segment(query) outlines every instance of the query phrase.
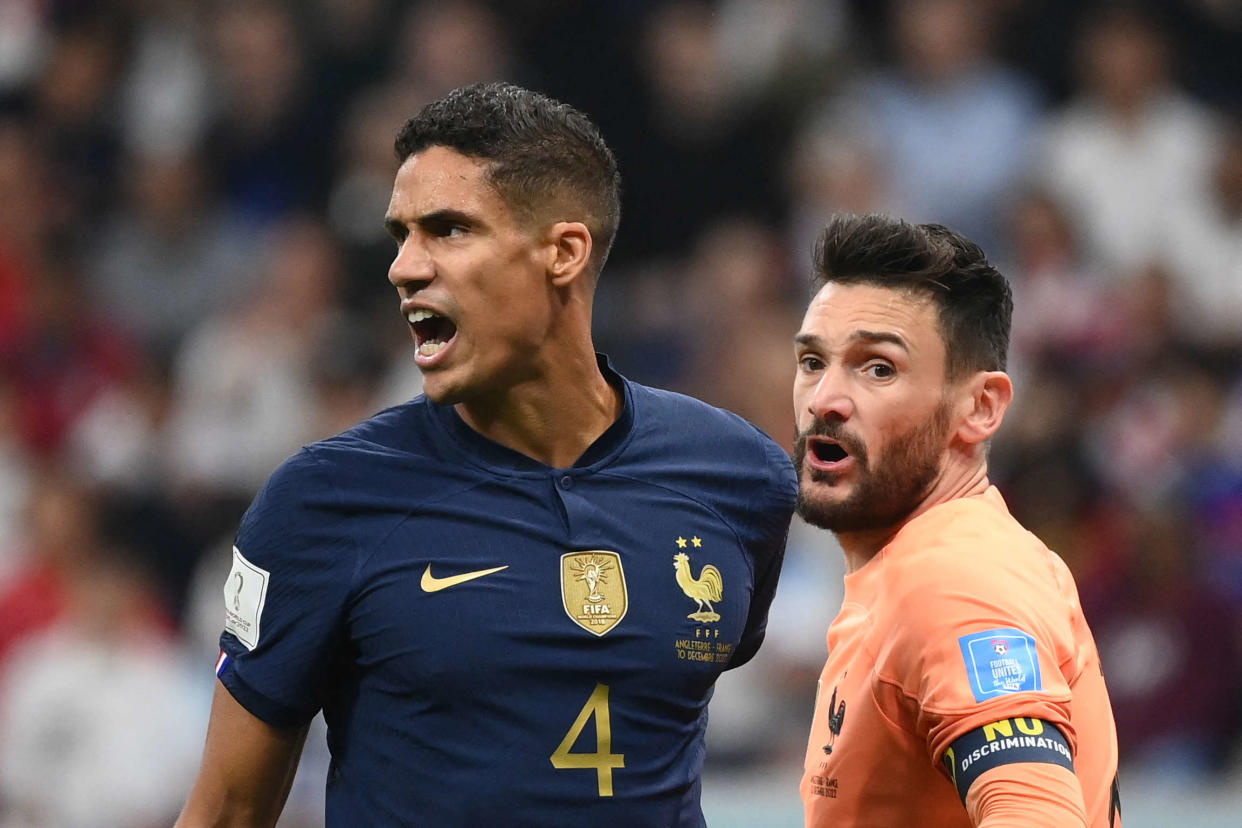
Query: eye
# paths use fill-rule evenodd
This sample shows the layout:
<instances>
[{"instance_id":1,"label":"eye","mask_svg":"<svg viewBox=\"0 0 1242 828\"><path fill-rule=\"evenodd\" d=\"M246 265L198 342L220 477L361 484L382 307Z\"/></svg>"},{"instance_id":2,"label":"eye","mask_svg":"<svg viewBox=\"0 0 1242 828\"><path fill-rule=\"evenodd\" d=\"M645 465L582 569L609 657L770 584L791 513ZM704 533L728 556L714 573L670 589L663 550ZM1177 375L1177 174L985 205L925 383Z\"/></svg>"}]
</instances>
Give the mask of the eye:
<instances>
[{"instance_id":1,"label":"eye","mask_svg":"<svg viewBox=\"0 0 1242 828\"><path fill-rule=\"evenodd\" d=\"M801 370L808 373L812 373L820 371L825 367L823 362L815 356L808 355L799 358L799 366Z\"/></svg>"},{"instance_id":2,"label":"eye","mask_svg":"<svg viewBox=\"0 0 1242 828\"><path fill-rule=\"evenodd\" d=\"M463 223L446 220L444 221L439 221L429 225L427 229L433 236L443 238L456 238L466 234L469 228Z\"/></svg>"},{"instance_id":3,"label":"eye","mask_svg":"<svg viewBox=\"0 0 1242 828\"><path fill-rule=\"evenodd\" d=\"M885 362L873 362L868 364L864 368L864 373L874 379L887 379L895 376L895 370L892 365Z\"/></svg>"}]
</instances>

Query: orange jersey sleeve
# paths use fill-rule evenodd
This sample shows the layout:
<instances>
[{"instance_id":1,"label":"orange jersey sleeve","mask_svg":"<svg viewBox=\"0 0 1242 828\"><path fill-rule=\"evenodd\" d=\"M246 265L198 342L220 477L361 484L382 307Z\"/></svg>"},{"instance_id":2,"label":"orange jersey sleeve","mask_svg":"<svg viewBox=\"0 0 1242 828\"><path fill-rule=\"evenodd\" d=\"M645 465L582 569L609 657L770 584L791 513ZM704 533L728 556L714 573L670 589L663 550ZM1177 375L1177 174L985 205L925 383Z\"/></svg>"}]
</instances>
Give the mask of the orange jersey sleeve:
<instances>
[{"instance_id":1,"label":"orange jersey sleeve","mask_svg":"<svg viewBox=\"0 0 1242 828\"><path fill-rule=\"evenodd\" d=\"M979 778L968 795L965 804L972 821L977 828L1088 828L1080 783L1076 775L1066 769L1055 765L1026 763L1006 765L990 770Z\"/></svg>"}]
</instances>

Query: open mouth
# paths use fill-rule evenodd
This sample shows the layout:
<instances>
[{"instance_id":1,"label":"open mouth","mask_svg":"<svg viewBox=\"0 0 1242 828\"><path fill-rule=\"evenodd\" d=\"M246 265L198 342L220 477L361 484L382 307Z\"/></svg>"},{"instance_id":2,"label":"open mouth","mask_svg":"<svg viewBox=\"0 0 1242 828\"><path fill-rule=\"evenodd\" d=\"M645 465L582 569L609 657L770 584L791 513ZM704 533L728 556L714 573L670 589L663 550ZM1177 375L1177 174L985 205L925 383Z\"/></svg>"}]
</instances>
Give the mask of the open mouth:
<instances>
[{"instance_id":1,"label":"open mouth","mask_svg":"<svg viewBox=\"0 0 1242 828\"><path fill-rule=\"evenodd\" d=\"M425 309L419 309L409 313L406 317L414 332L417 352L420 356L429 357L435 355L453 339L457 331L456 325L448 318Z\"/></svg>"},{"instance_id":2,"label":"open mouth","mask_svg":"<svg viewBox=\"0 0 1242 828\"><path fill-rule=\"evenodd\" d=\"M825 463L833 463L841 461L849 457L849 453L838 443L823 439L813 441L810 448L815 458L819 461Z\"/></svg>"}]
</instances>

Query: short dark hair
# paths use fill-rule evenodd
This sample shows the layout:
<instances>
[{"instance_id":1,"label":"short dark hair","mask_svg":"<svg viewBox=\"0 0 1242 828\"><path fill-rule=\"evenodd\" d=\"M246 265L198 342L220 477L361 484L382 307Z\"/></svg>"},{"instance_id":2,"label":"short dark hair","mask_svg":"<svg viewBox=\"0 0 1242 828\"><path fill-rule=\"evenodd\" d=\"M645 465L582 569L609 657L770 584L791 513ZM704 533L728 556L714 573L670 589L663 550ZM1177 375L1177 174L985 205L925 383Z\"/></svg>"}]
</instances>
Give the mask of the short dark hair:
<instances>
[{"instance_id":1,"label":"short dark hair","mask_svg":"<svg viewBox=\"0 0 1242 828\"><path fill-rule=\"evenodd\" d=\"M395 150L400 162L432 146L442 146L491 165L486 178L509 207L526 220L541 218L544 210L560 201L581 209L595 244L596 272L603 266L615 236L620 218L620 178L616 160L596 126L580 110L542 94L509 83L495 82L464 86L427 105L403 125L396 136Z\"/></svg>"},{"instance_id":2,"label":"short dark hair","mask_svg":"<svg viewBox=\"0 0 1242 828\"><path fill-rule=\"evenodd\" d=\"M975 371L1006 370L1013 306L1011 289L1005 277L989 263L983 251L966 237L940 224L911 224L903 220L880 214L842 214L833 217L819 237L814 255L816 289L828 283L863 284L922 293L931 297L937 308L939 329L946 345L948 378L956 379Z\"/></svg>"}]
</instances>

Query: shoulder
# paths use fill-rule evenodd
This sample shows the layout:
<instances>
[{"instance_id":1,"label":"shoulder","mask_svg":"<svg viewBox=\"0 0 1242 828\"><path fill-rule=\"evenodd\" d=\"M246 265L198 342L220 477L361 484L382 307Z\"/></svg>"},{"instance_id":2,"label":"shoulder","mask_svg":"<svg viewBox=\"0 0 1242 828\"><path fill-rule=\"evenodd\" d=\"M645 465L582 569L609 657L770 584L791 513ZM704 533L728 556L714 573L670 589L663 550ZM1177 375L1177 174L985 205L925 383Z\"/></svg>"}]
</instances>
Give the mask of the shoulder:
<instances>
[{"instance_id":1,"label":"shoulder","mask_svg":"<svg viewBox=\"0 0 1242 828\"><path fill-rule=\"evenodd\" d=\"M1016 621L1040 617L1059 606L1064 596L1063 576L1067 574L1064 563L1006 511L998 497L966 498L939 506L908 524L884 552L886 589L891 606L898 608L902 622L916 628L942 628L990 617L1007 617Z\"/></svg>"},{"instance_id":2,"label":"shoulder","mask_svg":"<svg viewBox=\"0 0 1242 828\"><path fill-rule=\"evenodd\" d=\"M1006 550L1022 549L1028 552L1041 545L1005 508L998 496L990 492L984 495L960 498L938 505L914 518L899 531L887 549L891 555L916 567L941 566L965 553L990 559L1003 557L995 554L1002 547ZM932 562L926 558L938 558Z\"/></svg>"},{"instance_id":3,"label":"shoulder","mask_svg":"<svg viewBox=\"0 0 1242 828\"><path fill-rule=\"evenodd\" d=\"M348 462L357 456L379 451L398 452L417 452L424 446L433 442L429 427L432 414L431 403L422 395L410 401L384 409L339 434L310 444L306 447L322 462Z\"/></svg>"},{"instance_id":4,"label":"shoulder","mask_svg":"<svg viewBox=\"0 0 1242 828\"><path fill-rule=\"evenodd\" d=\"M1075 650L1073 589L1060 577L1065 570L1059 559L1005 511L996 494L996 504L975 498L949 504L917 518L885 552L872 635L879 673L919 700L923 712L972 711L979 703L1027 691L1038 691L1048 698L1067 699L1069 692L1060 668L1072 660Z\"/></svg>"},{"instance_id":5,"label":"shoulder","mask_svg":"<svg viewBox=\"0 0 1242 828\"><path fill-rule=\"evenodd\" d=\"M383 410L341 433L306 445L272 474L272 480L319 479L338 491L362 493L393 484L395 477L434 475L456 464L447 454L447 441L430 402L421 396L409 402Z\"/></svg>"},{"instance_id":6,"label":"shoulder","mask_svg":"<svg viewBox=\"0 0 1242 828\"><path fill-rule=\"evenodd\" d=\"M363 466L377 454L392 453L398 450L397 440L401 421L410 419L413 402L383 411L337 435L308 444L280 464L272 473L260 493L260 498L286 500L314 491L334 489L343 476L347 478L352 470Z\"/></svg>"},{"instance_id":7,"label":"shoulder","mask_svg":"<svg viewBox=\"0 0 1242 828\"><path fill-rule=\"evenodd\" d=\"M744 463L782 473L793 468L788 455L776 442L757 427L736 414L684 394L650 387L630 382L635 406L635 429L637 438L652 444L678 448L683 452L700 454L704 460L737 465Z\"/></svg>"},{"instance_id":8,"label":"shoulder","mask_svg":"<svg viewBox=\"0 0 1242 828\"><path fill-rule=\"evenodd\" d=\"M411 492L428 491L432 487L413 485L437 467L433 458L419 448L421 443L433 443L417 425L418 400L384 411L338 435L306 445L276 468L250 505L242 519L237 538L240 548L296 548L299 538L306 547L334 547L347 521L353 528L361 525L356 516L398 512L396 498L403 492L408 501Z\"/></svg>"},{"instance_id":9,"label":"shoulder","mask_svg":"<svg viewBox=\"0 0 1242 828\"><path fill-rule=\"evenodd\" d=\"M756 532L765 537L786 532L796 499L798 482L788 453L760 429L739 416L686 395L630 383L635 410L634 437L612 471L629 474L648 483L669 488L711 507L745 536Z\"/></svg>"},{"instance_id":10,"label":"shoulder","mask_svg":"<svg viewBox=\"0 0 1242 828\"><path fill-rule=\"evenodd\" d=\"M331 474L327 464L322 461L314 445L304 447L281 463L268 478L253 501L243 520L243 527L249 521L282 517L287 513L297 511L314 500L316 495L331 491Z\"/></svg>"}]
</instances>

